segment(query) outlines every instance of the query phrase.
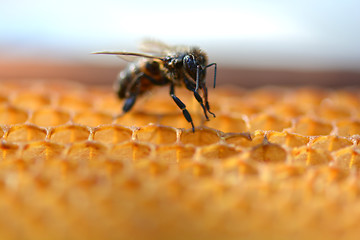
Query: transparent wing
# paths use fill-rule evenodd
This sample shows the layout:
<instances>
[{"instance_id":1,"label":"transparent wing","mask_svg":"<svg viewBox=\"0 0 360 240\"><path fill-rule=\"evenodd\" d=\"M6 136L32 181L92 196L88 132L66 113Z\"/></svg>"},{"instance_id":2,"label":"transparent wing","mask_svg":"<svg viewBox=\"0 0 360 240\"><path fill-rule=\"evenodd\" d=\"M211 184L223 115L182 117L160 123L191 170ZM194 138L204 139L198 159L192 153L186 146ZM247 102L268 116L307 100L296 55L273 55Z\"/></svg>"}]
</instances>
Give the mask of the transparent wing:
<instances>
[{"instance_id":1,"label":"transparent wing","mask_svg":"<svg viewBox=\"0 0 360 240\"><path fill-rule=\"evenodd\" d=\"M139 58L146 58L157 59L162 60L162 58L158 56L155 56L141 53L125 52L121 52L113 51L115 52L109 51L103 51L101 52L95 52L92 54L101 54L110 55L114 55L121 58L122 59L129 62L132 62Z\"/></svg>"},{"instance_id":2,"label":"transparent wing","mask_svg":"<svg viewBox=\"0 0 360 240\"><path fill-rule=\"evenodd\" d=\"M125 61L129 62L133 62L140 58L139 56L127 55L117 55L115 56Z\"/></svg>"},{"instance_id":3,"label":"transparent wing","mask_svg":"<svg viewBox=\"0 0 360 240\"><path fill-rule=\"evenodd\" d=\"M168 55L176 50L176 48L172 46L170 46L160 41L148 39L146 39L142 41L139 46L139 50L143 51L143 52L156 54L162 56Z\"/></svg>"}]
</instances>

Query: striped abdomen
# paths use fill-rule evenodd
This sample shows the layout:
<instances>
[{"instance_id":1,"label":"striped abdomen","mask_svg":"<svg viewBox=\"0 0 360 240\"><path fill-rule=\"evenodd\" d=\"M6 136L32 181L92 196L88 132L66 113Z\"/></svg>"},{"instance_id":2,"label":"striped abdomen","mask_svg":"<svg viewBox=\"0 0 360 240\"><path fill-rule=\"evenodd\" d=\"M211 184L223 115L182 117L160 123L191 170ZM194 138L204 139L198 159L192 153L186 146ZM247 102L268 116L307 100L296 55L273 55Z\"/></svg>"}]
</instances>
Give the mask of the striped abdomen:
<instances>
[{"instance_id":1,"label":"striped abdomen","mask_svg":"<svg viewBox=\"0 0 360 240\"><path fill-rule=\"evenodd\" d=\"M155 85L163 85L168 83L163 71L162 72L163 66L162 62L158 60L140 59L139 61L131 63L124 70L119 73L118 80L114 86L119 98L127 98L132 93L136 92L140 95L148 91Z\"/></svg>"}]
</instances>

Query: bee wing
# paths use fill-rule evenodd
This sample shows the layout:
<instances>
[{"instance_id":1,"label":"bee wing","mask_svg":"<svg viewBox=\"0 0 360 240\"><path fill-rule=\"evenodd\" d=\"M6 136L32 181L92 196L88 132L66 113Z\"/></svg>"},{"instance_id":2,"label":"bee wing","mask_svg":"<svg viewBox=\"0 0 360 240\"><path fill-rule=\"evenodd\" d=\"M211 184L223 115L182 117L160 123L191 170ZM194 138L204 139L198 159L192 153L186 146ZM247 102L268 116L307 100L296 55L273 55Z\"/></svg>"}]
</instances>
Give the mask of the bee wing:
<instances>
[{"instance_id":1,"label":"bee wing","mask_svg":"<svg viewBox=\"0 0 360 240\"><path fill-rule=\"evenodd\" d=\"M115 52L109 51L104 51L100 52L95 52L92 54L101 54L110 55L114 55L121 58L122 59L126 61L130 62L134 61L139 58L146 58L157 59L162 60L162 58L158 56L155 56L141 53L125 52L119 52L113 51Z\"/></svg>"},{"instance_id":2,"label":"bee wing","mask_svg":"<svg viewBox=\"0 0 360 240\"><path fill-rule=\"evenodd\" d=\"M148 39L146 39L141 42L139 46L139 49L144 52L157 54L163 56L170 54L168 53L174 52L174 47L172 46L170 46L160 41Z\"/></svg>"}]
</instances>

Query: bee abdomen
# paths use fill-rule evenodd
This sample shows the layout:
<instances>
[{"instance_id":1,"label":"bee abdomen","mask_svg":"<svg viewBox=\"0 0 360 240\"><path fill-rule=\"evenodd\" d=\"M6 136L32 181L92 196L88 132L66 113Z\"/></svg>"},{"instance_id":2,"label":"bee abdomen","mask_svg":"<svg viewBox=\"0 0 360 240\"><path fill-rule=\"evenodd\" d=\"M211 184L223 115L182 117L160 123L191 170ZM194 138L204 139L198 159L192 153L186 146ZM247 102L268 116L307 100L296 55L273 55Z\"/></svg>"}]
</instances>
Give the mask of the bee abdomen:
<instances>
[{"instance_id":1,"label":"bee abdomen","mask_svg":"<svg viewBox=\"0 0 360 240\"><path fill-rule=\"evenodd\" d=\"M137 74L139 74L140 71L138 67L134 64L130 64L127 68L120 72L118 76L118 80L116 82L114 86L115 90L118 95L119 98L122 99L128 97L127 94Z\"/></svg>"}]
</instances>

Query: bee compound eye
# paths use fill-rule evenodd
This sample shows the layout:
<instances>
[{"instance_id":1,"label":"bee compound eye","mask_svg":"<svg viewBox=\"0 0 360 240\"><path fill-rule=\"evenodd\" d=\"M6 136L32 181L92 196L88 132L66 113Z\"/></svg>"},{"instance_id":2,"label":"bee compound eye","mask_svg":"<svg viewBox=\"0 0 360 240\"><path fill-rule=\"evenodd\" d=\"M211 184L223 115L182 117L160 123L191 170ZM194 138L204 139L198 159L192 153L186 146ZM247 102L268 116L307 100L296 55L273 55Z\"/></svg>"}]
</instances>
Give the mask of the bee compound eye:
<instances>
[{"instance_id":1,"label":"bee compound eye","mask_svg":"<svg viewBox=\"0 0 360 240\"><path fill-rule=\"evenodd\" d=\"M190 69L192 69L196 68L195 60L194 60L193 56L189 55L186 55L184 59L186 67Z\"/></svg>"}]
</instances>

